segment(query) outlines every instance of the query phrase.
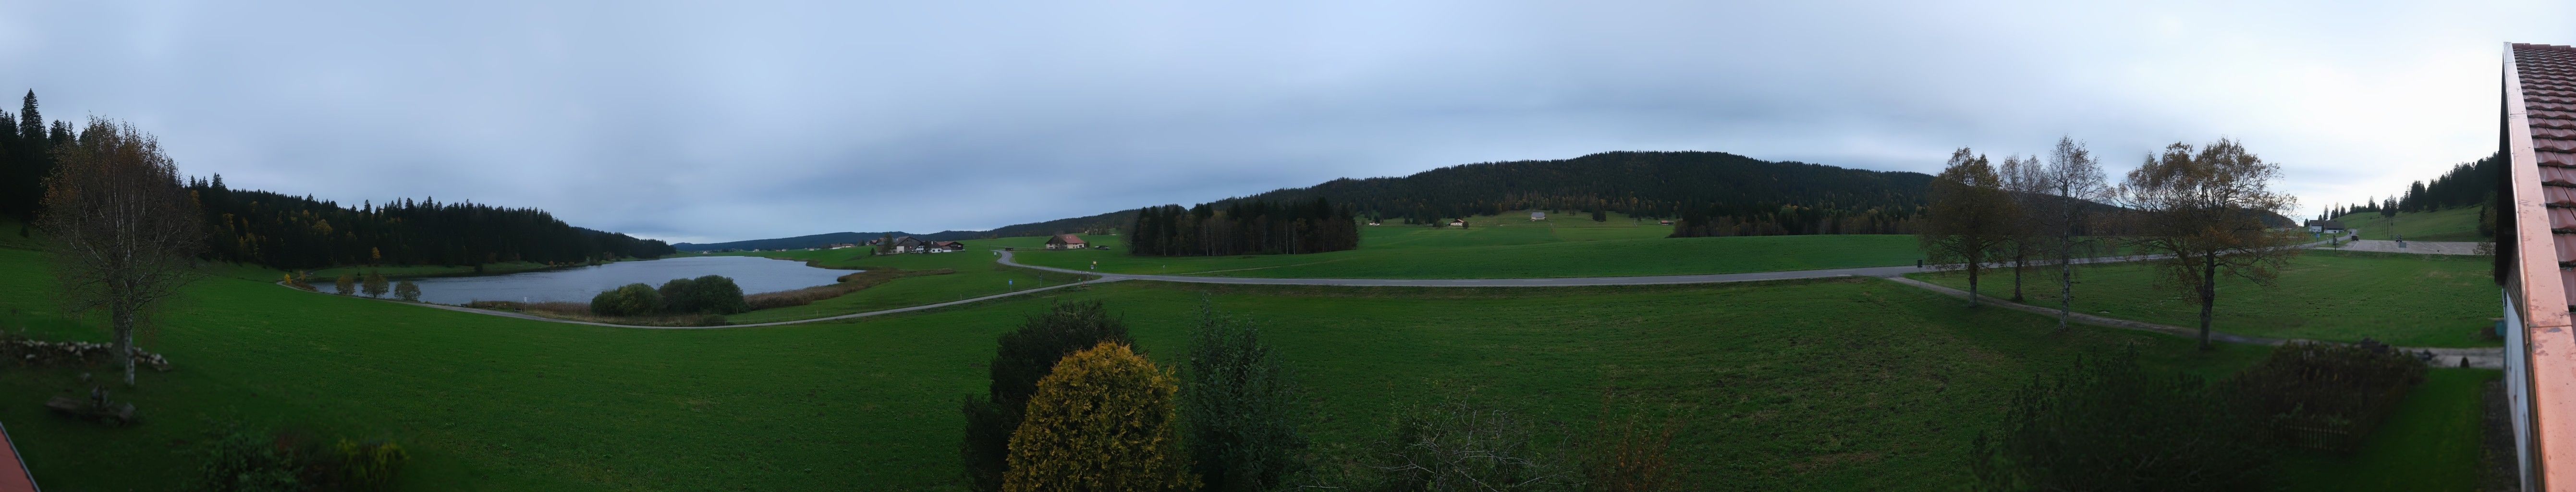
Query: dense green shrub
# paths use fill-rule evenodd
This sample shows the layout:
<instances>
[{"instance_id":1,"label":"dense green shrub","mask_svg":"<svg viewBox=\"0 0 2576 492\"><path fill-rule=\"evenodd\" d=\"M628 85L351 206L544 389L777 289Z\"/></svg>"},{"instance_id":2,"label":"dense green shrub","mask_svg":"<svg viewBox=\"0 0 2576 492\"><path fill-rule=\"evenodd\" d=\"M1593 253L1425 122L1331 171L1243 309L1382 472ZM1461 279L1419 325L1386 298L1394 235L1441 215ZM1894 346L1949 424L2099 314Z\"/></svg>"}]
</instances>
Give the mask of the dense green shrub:
<instances>
[{"instance_id":1,"label":"dense green shrub","mask_svg":"<svg viewBox=\"0 0 2576 492\"><path fill-rule=\"evenodd\" d=\"M395 295L399 298L405 301L418 302L421 292L417 284L409 280L404 280L399 282L395 285L393 290Z\"/></svg>"},{"instance_id":2,"label":"dense green shrub","mask_svg":"<svg viewBox=\"0 0 2576 492\"><path fill-rule=\"evenodd\" d=\"M630 284L599 294L592 300L590 308L594 314L606 316L635 316L652 314L661 310L663 301L659 292L649 285L640 283Z\"/></svg>"},{"instance_id":3,"label":"dense green shrub","mask_svg":"<svg viewBox=\"0 0 2576 492\"><path fill-rule=\"evenodd\" d=\"M750 311L749 307L739 286L731 278L715 275L709 275L691 279L673 279L662 285L658 290L662 300L661 312L672 314L735 314Z\"/></svg>"},{"instance_id":4,"label":"dense green shrub","mask_svg":"<svg viewBox=\"0 0 2576 492\"><path fill-rule=\"evenodd\" d=\"M1180 405L1185 420L1193 467L1208 491L1245 492L1273 490L1305 466L1299 454L1308 444L1298 429L1299 420L1294 399L1297 389L1289 372L1268 345L1261 342L1258 328L1245 321L1223 317L1203 304L1200 323L1193 331Z\"/></svg>"},{"instance_id":5,"label":"dense green shrub","mask_svg":"<svg viewBox=\"0 0 2576 492\"><path fill-rule=\"evenodd\" d=\"M999 337L997 353L988 366L991 381L986 396L968 398L963 407L966 426L960 450L970 489L985 492L1001 490L1004 473L1008 468L1008 441L1020 423L1025 407L1037 384L1067 355L1105 343L1133 344L1122 321L1110 315L1099 301L1055 305L1045 313L1028 318L1020 328Z\"/></svg>"},{"instance_id":6,"label":"dense green shrub","mask_svg":"<svg viewBox=\"0 0 2576 492\"><path fill-rule=\"evenodd\" d=\"M1178 453L1173 396L1177 389L1174 378L1120 342L1108 342L1067 356L1040 381L1025 410L1025 419L1011 435L1004 492L1144 492L1186 490L1196 487L1185 456Z\"/></svg>"},{"instance_id":7,"label":"dense green shrub","mask_svg":"<svg viewBox=\"0 0 2576 492\"><path fill-rule=\"evenodd\" d=\"M409 456L398 445L384 441L357 442L342 438L335 446L327 447L301 433L275 433L254 431L239 424L224 424L200 443L192 454L199 460L197 473L188 484L188 490L258 492L331 491L379 491L392 489L392 481Z\"/></svg>"},{"instance_id":8,"label":"dense green shrub","mask_svg":"<svg viewBox=\"0 0 2576 492\"><path fill-rule=\"evenodd\" d=\"M2075 490L2096 491L2237 490L2252 487L2273 457L2259 416L2218 388L2195 377L2149 371L2138 366L2134 350L2105 356L2087 356L2063 373L2041 376L2014 396L1998 432L1982 432L1973 440L1969 466L1980 490Z\"/></svg>"},{"instance_id":9,"label":"dense green shrub","mask_svg":"<svg viewBox=\"0 0 2576 492\"><path fill-rule=\"evenodd\" d=\"M387 278L376 272L370 272L364 277L363 284L363 290L366 295L372 298L381 297L389 292L389 286Z\"/></svg>"},{"instance_id":10,"label":"dense green shrub","mask_svg":"<svg viewBox=\"0 0 2576 492\"><path fill-rule=\"evenodd\" d=\"M2275 349L2267 359L2229 379L2229 391L2251 405L2251 410L2280 426L2281 435L2295 445L2342 451L2357 449L2415 385L2422 383L2427 366L2420 360L2404 353L2363 346L2319 343L2289 343Z\"/></svg>"},{"instance_id":11,"label":"dense green shrub","mask_svg":"<svg viewBox=\"0 0 2576 492\"><path fill-rule=\"evenodd\" d=\"M237 425L228 425L214 432L192 452L199 464L189 489L212 492L289 492L303 490L308 486L298 476L305 469L294 454L297 450L265 432L255 432Z\"/></svg>"}]
</instances>

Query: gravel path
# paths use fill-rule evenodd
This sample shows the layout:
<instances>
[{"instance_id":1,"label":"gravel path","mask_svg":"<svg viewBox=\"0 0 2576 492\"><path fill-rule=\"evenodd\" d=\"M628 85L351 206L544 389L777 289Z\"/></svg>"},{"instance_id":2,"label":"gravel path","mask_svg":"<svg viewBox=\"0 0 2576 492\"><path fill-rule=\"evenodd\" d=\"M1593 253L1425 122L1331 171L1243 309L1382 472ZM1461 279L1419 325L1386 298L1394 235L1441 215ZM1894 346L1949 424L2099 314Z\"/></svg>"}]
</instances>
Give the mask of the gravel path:
<instances>
[{"instance_id":1,"label":"gravel path","mask_svg":"<svg viewBox=\"0 0 2576 492\"><path fill-rule=\"evenodd\" d=\"M2403 248L2399 247L2398 242L2390 240L2357 240L2339 249L2349 251L2383 252L2446 255L2476 255L2477 242L2442 242L2408 241Z\"/></svg>"}]
</instances>

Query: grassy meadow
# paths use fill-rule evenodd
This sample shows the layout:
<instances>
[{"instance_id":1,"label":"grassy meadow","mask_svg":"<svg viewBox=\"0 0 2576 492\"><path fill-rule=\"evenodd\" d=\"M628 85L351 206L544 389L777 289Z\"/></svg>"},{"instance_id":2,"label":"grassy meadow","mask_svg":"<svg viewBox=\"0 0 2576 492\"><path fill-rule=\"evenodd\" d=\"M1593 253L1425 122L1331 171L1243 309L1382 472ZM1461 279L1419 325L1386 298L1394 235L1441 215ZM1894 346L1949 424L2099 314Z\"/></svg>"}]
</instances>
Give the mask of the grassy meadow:
<instances>
[{"instance_id":1,"label":"grassy meadow","mask_svg":"<svg viewBox=\"0 0 2576 492\"><path fill-rule=\"evenodd\" d=\"M2353 342L2366 337L2403 346L2456 347L2500 346L2501 341L2485 334L2500 313L2490 257L2429 255L2308 250L2280 274L2277 287L2264 288L2242 279L2222 276L2212 323L2213 331L2268 337ZM2078 266L2074 309L2103 316L2189 327L2198 326L2198 301L2188 292L2158 287L2157 273L2149 265L2136 263ZM2053 271L2039 270L2027 274L2026 304L2057 306L2058 292ZM2000 270L1981 277L1980 293L2000 298L2010 297L2010 270ZM1945 272L1908 275L1913 278L1962 289L1967 288L1964 273Z\"/></svg>"},{"instance_id":2,"label":"grassy meadow","mask_svg":"<svg viewBox=\"0 0 2576 492\"><path fill-rule=\"evenodd\" d=\"M1124 315L1147 355L1168 365L1182 355L1185 330L1201 298L1270 326L1267 335L1309 388L1310 432L1325 456L1345 459L1384 434L1393 409L1459 391L1551 426L1548 435L1581 434L1610 394L1625 407L1688 418L1675 452L1696 490L1888 490L1958 483L1967 440L1999 416L2012 389L2084 351L2136 345L2154 366L2216 376L2248 365L2267 349L2240 345L2203 353L2181 338L2087 327L2062 336L2042 317L2001 310L1966 311L1944 296L1871 278L1726 285L1533 289L1322 288L1118 283L877 319L749 329L645 330L563 325L292 291L257 279L272 273L247 270L204 280L144 343L174 360L174 372L144 372L139 388L114 390L140 407L146 423L116 430L53 417L37 405L44 395L78 392L77 369L4 366L0 394L23 395L0 410L35 475L51 490L170 490L190 471L189 446L220 421L287 427L321 437L392 438L414 453L402 484L409 490L956 490L957 401L980 390L994 338L1053 301L1099 299ZM0 249L0 302L37 337L100 339L93 326L47 320L49 290L37 252ZM2419 441L2418 453L2476 453L2470 441ZM958 253L855 260L932 262L979 255ZM2363 475L2436 473L2415 468L2349 468ZM2415 403L2440 410L2475 400ZM2331 458L2308 466L2339 469Z\"/></svg>"},{"instance_id":3,"label":"grassy meadow","mask_svg":"<svg viewBox=\"0 0 2576 492\"><path fill-rule=\"evenodd\" d=\"M1030 251L1015 256L1024 264L1076 269L1092 269L1106 273L1169 274L1279 278L1517 278L1703 274L1910 265L1922 256L1912 235L1845 235L1667 238L1672 227L1614 214L1606 222L1595 222L1581 214L1552 214L1548 221L1529 221L1525 212L1470 219L1470 228L1393 224L1361 227L1360 249L1310 254L1213 257L1143 257L1128 255L1119 236L1084 235L1094 246L1110 246L1108 250Z\"/></svg>"},{"instance_id":4,"label":"grassy meadow","mask_svg":"<svg viewBox=\"0 0 2576 492\"><path fill-rule=\"evenodd\" d=\"M980 248L963 252L928 254L874 255L866 248L831 250L724 253L801 260L820 267L863 270L894 269L909 271L947 271L952 272L899 278L848 294L802 306L767 309L728 316L727 321L738 324L806 319L939 303L1082 281L1088 277L1001 266L995 262L995 254ZM1011 238L1034 244L1042 243L1043 238ZM968 243L980 246L990 240Z\"/></svg>"},{"instance_id":5,"label":"grassy meadow","mask_svg":"<svg viewBox=\"0 0 2576 492\"><path fill-rule=\"evenodd\" d=\"M2338 219L2347 227L2360 230L2361 239L2386 240L2402 234L2409 241L2438 241L2469 242L2488 241L2493 239L2478 234L2479 207L2469 206L2452 208L2429 212L2402 212L2393 218L2380 216L2376 213L2362 213L2348 214Z\"/></svg>"}]
</instances>

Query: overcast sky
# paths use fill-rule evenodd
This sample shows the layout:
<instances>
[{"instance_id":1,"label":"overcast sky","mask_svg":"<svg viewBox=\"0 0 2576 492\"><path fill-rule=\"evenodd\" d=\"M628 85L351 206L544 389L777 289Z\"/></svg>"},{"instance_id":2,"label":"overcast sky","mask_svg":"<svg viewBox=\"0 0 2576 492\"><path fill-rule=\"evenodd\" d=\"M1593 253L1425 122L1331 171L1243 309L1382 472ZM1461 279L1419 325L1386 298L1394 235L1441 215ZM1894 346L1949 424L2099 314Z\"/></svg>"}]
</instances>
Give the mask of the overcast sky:
<instances>
[{"instance_id":1,"label":"overcast sky","mask_svg":"<svg viewBox=\"0 0 2576 492\"><path fill-rule=\"evenodd\" d=\"M1555 2L997 2L558 4L531 2L0 2L0 89L34 88L53 120L98 115L130 120L158 136L188 174L222 173L229 184L352 202L405 196L543 208L574 224L676 241L729 241L842 231L980 229L1166 203L1187 204L1346 177L1391 176L1467 162L1566 158L1609 150L1708 150L1860 168L1933 172L1956 146L1996 154L2041 152L2061 134L2087 141L2117 175L2163 144L2233 137L2286 170L2283 188L2301 197L2302 211L2387 194L2493 150L2502 42L2576 43L2576 2L2135 2L2030 1L1935 8L1920 2Z\"/></svg>"}]
</instances>

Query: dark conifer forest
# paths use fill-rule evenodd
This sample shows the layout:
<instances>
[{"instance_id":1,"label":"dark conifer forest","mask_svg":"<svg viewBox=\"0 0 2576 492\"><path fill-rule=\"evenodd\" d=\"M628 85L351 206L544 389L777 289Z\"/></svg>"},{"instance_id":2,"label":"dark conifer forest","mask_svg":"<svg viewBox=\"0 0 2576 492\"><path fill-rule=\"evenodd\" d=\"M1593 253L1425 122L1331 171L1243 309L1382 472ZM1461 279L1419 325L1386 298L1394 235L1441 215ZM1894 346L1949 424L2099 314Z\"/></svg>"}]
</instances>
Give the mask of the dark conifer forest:
<instances>
[{"instance_id":1,"label":"dark conifer forest","mask_svg":"<svg viewBox=\"0 0 2576 492\"><path fill-rule=\"evenodd\" d=\"M1127 237L1130 254L1161 256L1215 256L1249 254L1298 254L1356 249L1358 245L1358 225L1350 208L1335 206L1322 197L1301 202L1277 203L1265 201L1239 200L1222 204L1202 204L1185 209L1177 205L1150 207L1138 210Z\"/></svg>"},{"instance_id":2,"label":"dark conifer forest","mask_svg":"<svg viewBox=\"0 0 2576 492\"><path fill-rule=\"evenodd\" d=\"M666 243L570 226L541 210L403 199L348 208L330 202L272 192L227 189L219 174L209 179L192 179L188 186L206 220L207 259L251 263L289 269L352 265L467 265L511 261L574 263L605 259L658 257L675 251ZM0 214L26 224L36 217L45 190L43 180L54 167L53 146L70 144L76 137L69 121L45 122L36 95L30 90L15 115L0 109ZM30 234L24 229L0 233Z\"/></svg>"},{"instance_id":3,"label":"dark conifer forest","mask_svg":"<svg viewBox=\"0 0 2576 492\"><path fill-rule=\"evenodd\" d=\"M74 137L69 121L47 122L42 116L36 96L31 90L23 96L20 111L14 114L0 109L0 213L23 224L32 222L43 195L42 179L54 168L51 149L54 145L68 143ZM5 233L24 234L24 230Z\"/></svg>"},{"instance_id":4,"label":"dark conifer forest","mask_svg":"<svg viewBox=\"0 0 2576 492\"><path fill-rule=\"evenodd\" d=\"M465 265L517 261L566 264L622 258L649 258L672 254L675 250L664 242L570 226L539 209L507 208L471 203L439 203L432 199L396 199L384 204L366 202L354 207L272 192L227 189L218 174L210 179L194 179L188 184L208 222L208 256L217 260L255 263L281 268L313 268L337 265Z\"/></svg>"},{"instance_id":5,"label":"dark conifer forest","mask_svg":"<svg viewBox=\"0 0 2576 492\"><path fill-rule=\"evenodd\" d=\"M2363 203L2335 205L2322 212L2319 218L2334 218L2356 213L2430 212L2455 207L2476 206L2485 207L2494 202L2495 193L2504 174L2505 157L2499 152L2474 161L2457 164L2450 170L2430 181L2414 181L2407 189L2384 200L2374 198Z\"/></svg>"}]
</instances>

